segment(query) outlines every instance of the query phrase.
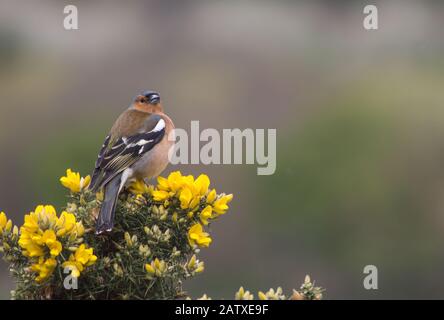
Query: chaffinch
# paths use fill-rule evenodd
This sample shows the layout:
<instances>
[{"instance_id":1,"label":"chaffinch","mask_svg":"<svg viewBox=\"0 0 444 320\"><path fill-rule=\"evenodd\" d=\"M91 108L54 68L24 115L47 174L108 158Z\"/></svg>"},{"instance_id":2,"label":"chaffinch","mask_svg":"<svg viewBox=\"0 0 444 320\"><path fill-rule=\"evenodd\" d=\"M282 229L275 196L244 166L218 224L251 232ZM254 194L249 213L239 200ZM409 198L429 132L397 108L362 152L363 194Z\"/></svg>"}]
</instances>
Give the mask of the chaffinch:
<instances>
[{"instance_id":1,"label":"chaffinch","mask_svg":"<svg viewBox=\"0 0 444 320\"><path fill-rule=\"evenodd\" d=\"M167 137L173 132L174 125L171 119L164 113L159 94L153 91L147 91L136 96L127 110L121 114L112 127L99 153L91 180L90 189L94 192L102 188L104 189L104 200L96 224L96 234L100 234L106 231L111 231L114 223L114 213L118 196L126 184L135 179L149 179L159 175L166 167L169 161L168 156L169 150L175 142Z\"/></svg>"}]
</instances>

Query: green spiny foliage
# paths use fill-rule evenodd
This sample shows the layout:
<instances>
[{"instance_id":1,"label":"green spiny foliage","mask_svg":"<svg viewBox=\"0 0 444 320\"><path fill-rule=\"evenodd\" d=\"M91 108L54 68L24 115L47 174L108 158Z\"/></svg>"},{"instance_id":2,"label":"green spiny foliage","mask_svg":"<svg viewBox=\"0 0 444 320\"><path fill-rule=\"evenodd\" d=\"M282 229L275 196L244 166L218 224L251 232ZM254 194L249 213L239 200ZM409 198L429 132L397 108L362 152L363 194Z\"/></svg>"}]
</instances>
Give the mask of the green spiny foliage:
<instances>
[{"instance_id":1,"label":"green spiny foliage","mask_svg":"<svg viewBox=\"0 0 444 320\"><path fill-rule=\"evenodd\" d=\"M61 178L61 183L71 191L64 211L59 216L52 206L39 206L25 217L25 221L21 227L13 226L4 213L0 213L0 248L18 286L12 293L12 299L189 299L182 287L183 281L204 271L204 263L196 259L201 247L209 247L212 240L204 228L227 212L232 195L219 194L209 188L210 180L205 174L195 179L191 176L184 176L179 172L174 172L166 178L159 177L157 186L149 186L138 180L120 195L115 214L115 225L112 231L103 235L95 235L95 222L100 209L103 195L88 191L89 177L81 178L79 174L67 170L67 176ZM289 299L321 299L323 289L313 286L308 277L299 291L295 291ZM286 299L281 288L258 293L258 299ZM249 300L255 297L241 287L234 297L240 300ZM201 299L209 299L205 294Z\"/></svg>"}]
</instances>

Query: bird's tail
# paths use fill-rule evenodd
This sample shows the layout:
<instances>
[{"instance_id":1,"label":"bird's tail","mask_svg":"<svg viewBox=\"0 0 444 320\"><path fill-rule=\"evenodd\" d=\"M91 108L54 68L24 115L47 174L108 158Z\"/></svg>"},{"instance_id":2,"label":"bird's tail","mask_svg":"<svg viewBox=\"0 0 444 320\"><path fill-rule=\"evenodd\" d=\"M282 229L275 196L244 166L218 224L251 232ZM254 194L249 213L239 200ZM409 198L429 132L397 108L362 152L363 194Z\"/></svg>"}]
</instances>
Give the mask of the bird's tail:
<instances>
[{"instance_id":1,"label":"bird's tail","mask_svg":"<svg viewBox=\"0 0 444 320\"><path fill-rule=\"evenodd\" d=\"M104 190L104 198L96 224L96 234L100 234L104 232L108 232L111 231L114 225L114 214L118 197L119 196L121 181L121 175L118 175L107 184L105 185Z\"/></svg>"}]
</instances>

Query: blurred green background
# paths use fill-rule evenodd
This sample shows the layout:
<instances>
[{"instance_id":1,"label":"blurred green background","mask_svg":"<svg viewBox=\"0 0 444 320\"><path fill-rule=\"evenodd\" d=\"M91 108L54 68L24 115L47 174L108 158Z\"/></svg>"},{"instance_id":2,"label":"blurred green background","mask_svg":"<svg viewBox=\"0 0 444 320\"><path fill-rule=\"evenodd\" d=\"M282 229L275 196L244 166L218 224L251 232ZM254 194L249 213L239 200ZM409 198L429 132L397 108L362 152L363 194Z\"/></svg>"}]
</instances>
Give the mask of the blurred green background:
<instances>
[{"instance_id":1,"label":"blurred green background","mask_svg":"<svg viewBox=\"0 0 444 320\"><path fill-rule=\"evenodd\" d=\"M211 227L214 243L201 253L206 265L205 274L184 284L193 297L206 293L215 298L230 298L241 284L253 291L281 285L287 291L300 285L306 273L327 289L326 297L331 299L354 298L444 298L444 282L440 274L444 269L444 146L444 4L440 1L374 1L379 10L379 31L365 31L362 26L364 1L117 1L30 1L2 0L0 7L0 151L0 211L4 211L19 225L24 216L39 203L64 204L66 191L57 182L68 166L86 175L91 172L98 149L115 118L125 109L134 95L145 89L159 90L166 110L178 127L189 129L191 120L200 120L200 128L277 128L277 172L271 176L256 176L256 166L170 166L167 171L178 169L185 173L207 173L218 190L235 194L230 212ZM76 3L79 10L79 31L63 30L63 6ZM362 286L364 265L375 264L379 271L379 290L368 291ZM0 298L7 299L13 286L6 263L0 261Z\"/></svg>"}]
</instances>

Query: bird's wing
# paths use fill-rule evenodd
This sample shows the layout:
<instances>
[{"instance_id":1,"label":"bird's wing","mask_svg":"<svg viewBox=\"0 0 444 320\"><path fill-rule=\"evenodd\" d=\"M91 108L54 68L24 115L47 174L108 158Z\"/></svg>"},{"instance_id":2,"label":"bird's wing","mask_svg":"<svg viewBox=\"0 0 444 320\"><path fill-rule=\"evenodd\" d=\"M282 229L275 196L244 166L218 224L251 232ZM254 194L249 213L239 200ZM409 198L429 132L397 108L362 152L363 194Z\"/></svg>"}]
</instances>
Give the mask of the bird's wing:
<instances>
[{"instance_id":1,"label":"bird's wing","mask_svg":"<svg viewBox=\"0 0 444 320\"><path fill-rule=\"evenodd\" d=\"M107 136L98 157L90 186L91 190L97 190L106 184L117 175L131 166L145 154L161 141L165 133L165 121L158 115L152 115L147 120L144 126L145 131L126 137L124 136L117 138L111 135Z\"/></svg>"}]
</instances>

